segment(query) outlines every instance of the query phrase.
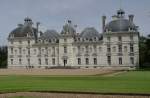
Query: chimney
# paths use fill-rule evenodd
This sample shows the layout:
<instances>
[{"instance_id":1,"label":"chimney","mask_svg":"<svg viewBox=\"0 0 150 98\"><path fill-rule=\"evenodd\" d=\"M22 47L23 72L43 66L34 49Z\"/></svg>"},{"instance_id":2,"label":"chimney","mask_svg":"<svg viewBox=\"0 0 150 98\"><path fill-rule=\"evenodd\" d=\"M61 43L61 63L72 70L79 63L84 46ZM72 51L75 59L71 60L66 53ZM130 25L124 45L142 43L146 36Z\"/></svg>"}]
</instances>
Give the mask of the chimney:
<instances>
[{"instance_id":1,"label":"chimney","mask_svg":"<svg viewBox=\"0 0 150 98\"><path fill-rule=\"evenodd\" d=\"M129 15L129 22L133 23L133 21L134 15Z\"/></svg>"},{"instance_id":2,"label":"chimney","mask_svg":"<svg viewBox=\"0 0 150 98\"><path fill-rule=\"evenodd\" d=\"M105 31L105 26L106 20L106 16L102 16L102 30L103 34Z\"/></svg>"},{"instance_id":3,"label":"chimney","mask_svg":"<svg viewBox=\"0 0 150 98\"><path fill-rule=\"evenodd\" d=\"M38 37L39 29L40 22L37 22L36 24L36 28L35 37L35 41L37 44L37 40L39 36Z\"/></svg>"}]
</instances>

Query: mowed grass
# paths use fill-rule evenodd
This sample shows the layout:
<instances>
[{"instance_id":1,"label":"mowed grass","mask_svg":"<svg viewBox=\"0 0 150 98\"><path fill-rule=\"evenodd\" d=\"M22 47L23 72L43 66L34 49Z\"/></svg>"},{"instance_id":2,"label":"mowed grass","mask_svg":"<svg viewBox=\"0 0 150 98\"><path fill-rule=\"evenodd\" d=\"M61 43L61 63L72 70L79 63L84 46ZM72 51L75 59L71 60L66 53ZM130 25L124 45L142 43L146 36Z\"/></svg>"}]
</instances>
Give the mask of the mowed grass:
<instances>
[{"instance_id":1,"label":"mowed grass","mask_svg":"<svg viewBox=\"0 0 150 98\"><path fill-rule=\"evenodd\" d=\"M90 92L109 93L146 93L150 94L150 71L130 71L128 72L122 73L118 75L112 76L102 76L98 75L92 76L17 76L13 75L5 76L0 76L0 92L8 92L27 91L67 91L86 92Z\"/></svg>"}]
</instances>

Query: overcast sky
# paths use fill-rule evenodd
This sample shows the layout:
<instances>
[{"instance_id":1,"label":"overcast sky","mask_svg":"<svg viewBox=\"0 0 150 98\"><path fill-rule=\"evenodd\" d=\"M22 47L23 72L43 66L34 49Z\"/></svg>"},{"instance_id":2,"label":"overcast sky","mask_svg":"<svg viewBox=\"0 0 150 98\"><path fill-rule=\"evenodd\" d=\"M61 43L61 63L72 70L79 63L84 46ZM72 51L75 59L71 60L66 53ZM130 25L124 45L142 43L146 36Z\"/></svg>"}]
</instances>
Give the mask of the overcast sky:
<instances>
[{"instance_id":1,"label":"overcast sky","mask_svg":"<svg viewBox=\"0 0 150 98\"><path fill-rule=\"evenodd\" d=\"M41 28L44 32L44 30L49 29L54 29L58 31L59 32L61 31L62 27L68 19L72 20L73 24L77 25L77 32L81 32L85 27L95 27L101 34L101 16L106 14L107 18L107 22L109 22L111 18L112 15L116 14L116 12L120 7L120 0L0 0L0 45L6 45L7 43L7 38L10 32L17 27L17 24L22 23L23 23L26 16L30 17L33 21L35 24L37 21L41 22L40 30ZM150 0L122 0L121 6L125 11L128 19L128 14L134 14L135 16L134 20L136 25L140 26L139 30L141 33L141 35L145 35L149 34L150 28Z\"/></svg>"}]
</instances>

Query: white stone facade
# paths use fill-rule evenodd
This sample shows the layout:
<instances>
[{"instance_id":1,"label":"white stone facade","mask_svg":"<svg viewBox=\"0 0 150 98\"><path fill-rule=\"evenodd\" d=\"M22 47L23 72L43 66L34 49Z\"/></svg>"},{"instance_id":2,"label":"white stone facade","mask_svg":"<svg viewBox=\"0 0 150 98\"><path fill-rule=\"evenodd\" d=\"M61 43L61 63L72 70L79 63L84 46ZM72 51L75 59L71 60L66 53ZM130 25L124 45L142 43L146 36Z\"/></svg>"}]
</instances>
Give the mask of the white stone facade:
<instances>
[{"instance_id":1,"label":"white stone facade","mask_svg":"<svg viewBox=\"0 0 150 98\"><path fill-rule=\"evenodd\" d=\"M122 27L117 26L117 30L115 27L108 26L112 23L111 22L106 25L105 24L105 20L103 17L103 32L100 34L93 30L93 28L88 28L84 31L80 33L76 33L75 29L70 20L63 27L63 29L61 33L60 33L56 36L53 31L49 31L46 36L46 32L38 36L40 31L39 32L38 28L34 28L32 24L32 20L26 17L25 22L23 25L18 25L20 26L21 30L20 30L16 29L11 32L8 38L8 68L17 68L15 67L24 68L46 68L65 67L86 68L90 68L113 67L117 67L134 68L138 67L139 63L139 32L134 28L138 27L134 25L128 27L127 30L125 30L128 24ZM113 21L117 21L121 19L128 20L124 18L123 14L118 11L117 15L118 15L117 20L111 20ZM128 21L129 23L130 21L130 17ZM21 29L24 30L22 33ZM26 26L28 27L30 28L26 28ZM27 29L32 29L30 30Z\"/></svg>"}]
</instances>

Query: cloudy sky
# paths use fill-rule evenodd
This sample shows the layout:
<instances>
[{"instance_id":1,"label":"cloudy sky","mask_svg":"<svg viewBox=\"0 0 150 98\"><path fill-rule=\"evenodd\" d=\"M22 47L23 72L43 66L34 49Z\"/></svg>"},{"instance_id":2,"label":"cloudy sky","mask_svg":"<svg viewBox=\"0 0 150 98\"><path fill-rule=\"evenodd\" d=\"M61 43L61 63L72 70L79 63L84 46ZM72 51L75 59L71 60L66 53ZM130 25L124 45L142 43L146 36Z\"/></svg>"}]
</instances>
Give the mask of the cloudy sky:
<instances>
[{"instance_id":1,"label":"cloudy sky","mask_svg":"<svg viewBox=\"0 0 150 98\"><path fill-rule=\"evenodd\" d=\"M115 14L117 10L121 7L122 8L126 11L126 15L130 14L134 14L135 16L134 21L135 19L135 24L139 26L140 27L139 31L141 32L141 35L145 35L149 34L150 28L150 0L122 0L122 3L120 3L120 0L0 0L0 45L6 45L7 43L7 37L10 32L15 28L17 27L17 24L22 23L24 22L24 18L28 16L28 17L32 18L33 22L37 22L37 21L41 22L40 30L41 28L44 32L44 30L49 29L55 29L59 32L61 31L62 27L66 21L68 19L72 20L72 22L78 26L76 31L80 32L86 27L95 27L101 34L101 16L106 14L107 18L107 22L109 22L111 18L111 16Z\"/></svg>"}]
</instances>

